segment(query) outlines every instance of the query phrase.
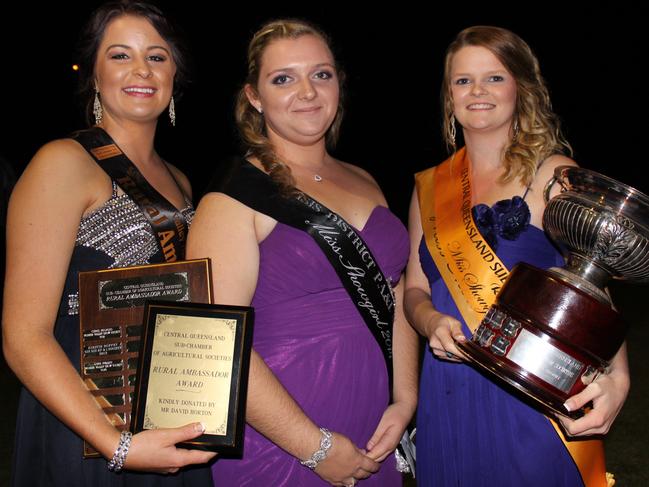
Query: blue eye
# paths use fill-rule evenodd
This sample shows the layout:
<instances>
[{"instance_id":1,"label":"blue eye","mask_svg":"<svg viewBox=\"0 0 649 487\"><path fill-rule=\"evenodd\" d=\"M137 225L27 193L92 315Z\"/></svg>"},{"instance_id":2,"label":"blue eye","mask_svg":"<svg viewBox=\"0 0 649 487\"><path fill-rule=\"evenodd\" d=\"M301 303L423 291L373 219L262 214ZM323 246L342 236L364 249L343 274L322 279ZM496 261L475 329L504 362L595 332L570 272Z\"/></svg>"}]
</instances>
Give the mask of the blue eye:
<instances>
[{"instance_id":1,"label":"blue eye","mask_svg":"<svg viewBox=\"0 0 649 487\"><path fill-rule=\"evenodd\" d=\"M272 84L279 85L283 85L289 82L291 78L289 76L285 75L278 75L272 79Z\"/></svg>"},{"instance_id":2,"label":"blue eye","mask_svg":"<svg viewBox=\"0 0 649 487\"><path fill-rule=\"evenodd\" d=\"M319 71L321 72L317 72L314 76L314 78L323 80L327 80L333 78L333 73L332 73L328 71Z\"/></svg>"}]
</instances>

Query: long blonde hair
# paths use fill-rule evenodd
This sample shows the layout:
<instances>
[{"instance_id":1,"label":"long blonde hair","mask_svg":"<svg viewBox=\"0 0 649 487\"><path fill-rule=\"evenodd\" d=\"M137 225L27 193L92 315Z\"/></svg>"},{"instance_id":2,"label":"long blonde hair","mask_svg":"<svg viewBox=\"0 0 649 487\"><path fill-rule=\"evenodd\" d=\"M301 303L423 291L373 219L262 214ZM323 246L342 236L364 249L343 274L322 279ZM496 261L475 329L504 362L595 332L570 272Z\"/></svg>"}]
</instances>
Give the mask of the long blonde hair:
<instances>
[{"instance_id":1,"label":"long blonde hair","mask_svg":"<svg viewBox=\"0 0 649 487\"><path fill-rule=\"evenodd\" d=\"M531 49L520 37L507 29L489 26L475 26L462 30L449 46L446 52L442 90L443 120L443 137L449 149L455 150L452 134L453 105L450 79L453 56L462 48L468 46L484 47L493 53L515 79L517 89L513 136L503 155L504 170L500 180L505 183L517 177L525 187L531 183L539 163L553 154L567 152L572 155L572 149L561 133L559 120L553 111L547 87L541 75L538 61Z\"/></svg>"},{"instance_id":2,"label":"long blonde hair","mask_svg":"<svg viewBox=\"0 0 649 487\"><path fill-rule=\"evenodd\" d=\"M274 151L271 143L267 136L264 118L250 103L245 92L245 86L250 85L255 91L259 81L261 62L264 51L272 42L282 39L295 39L308 35L319 37L330 49L331 44L327 36L318 28L302 20L282 19L266 23L254 34L248 46L248 73L245 83L238 92L235 109L235 117L238 129L248 154L257 158L273 180L277 182L285 194L295 193L294 182L290 169L277 155ZM337 67L337 74L340 86L340 92L338 108L334 119L326 134L326 142L328 147L334 147L338 139L343 116L343 92L342 87L345 75Z\"/></svg>"}]
</instances>

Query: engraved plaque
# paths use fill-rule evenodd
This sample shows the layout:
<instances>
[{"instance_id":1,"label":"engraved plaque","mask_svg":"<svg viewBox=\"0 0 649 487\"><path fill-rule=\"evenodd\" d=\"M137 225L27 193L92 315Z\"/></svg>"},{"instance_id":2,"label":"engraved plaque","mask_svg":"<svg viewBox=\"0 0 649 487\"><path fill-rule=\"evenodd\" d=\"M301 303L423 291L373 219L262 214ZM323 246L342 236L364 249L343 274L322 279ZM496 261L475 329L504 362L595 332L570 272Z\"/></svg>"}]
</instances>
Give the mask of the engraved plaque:
<instances>
[{"instance_id":1,"label":"engraved plaque","mask_svg":"<svg viewBox=\"0 0 649 487\"><path fill-rule=\"evenodd\" d=\"M507 355L508 359L535 375L556 388L566 393L570 390L579 377L584 365L580 362L529 331L523 329L518 338Z\"/></svg>"},{"instance_id":2,"label":"engraved plaque","mask_svg":"<svg viewBox=\"0 0 649 487\"><path fill-rule=\"evenodd\" d=\"M181 444L186 447L212 450L232 454L240 454L242 450L247 375L252 343L251 339L253 311L250 307L153 302L147 304L145 311L144 347L142 351L134 407L134 432L149 429L178 427L193 422L201 421L207 428L200 438Z\"/></svg>"},{"instance_id":3,"label":"engraved plaque","mask_svg":"<svg viewBox=\"0 0 649 487\"><path fill-rule=\"evenodd\" d=\"M79 273L79 294L81 370L82 379L111 422L120 429L130 428L132 407L131 400L134 389L142 329L142 320L145 300L157 299L172 300L189 300L205 303L211 302L211 284L209 259L194 260ZM88 445L84 444L84 457L95 457L99 454Z\"/></svg>"}]
</instances>

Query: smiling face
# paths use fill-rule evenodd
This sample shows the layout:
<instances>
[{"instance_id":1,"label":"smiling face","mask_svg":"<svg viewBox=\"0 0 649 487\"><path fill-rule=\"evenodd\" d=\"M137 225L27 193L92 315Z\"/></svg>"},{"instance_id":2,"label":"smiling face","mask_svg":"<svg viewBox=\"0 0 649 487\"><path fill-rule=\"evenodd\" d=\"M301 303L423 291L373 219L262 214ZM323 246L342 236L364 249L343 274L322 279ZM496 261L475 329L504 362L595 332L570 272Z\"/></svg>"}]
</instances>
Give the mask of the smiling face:
<instances>
[{"instance_id":1,"label":"smiling face","mask_svg":"<svg viewBox=\"0 0 649 487\"><path fill-rule=\"evenodd\" d=\"M481 46L466 46L457 51L452 59L449 79L453 106L453 113L466 132L486 132L494 130L510 130L516 109L516 100L517 88L515 79L492 52Z\"/></svg>"},{"instance_id":2,"label":"smiling face","mask_svg":"<svg viewBox=\"0 0 649 487\"><path fill-rule=\"evenodd\" d=\"M248 99L255 108L263 112L269 139L276 144L279 139L300 145L309 145L322 141L337 113L339 97L339 84L333 55L323 40L317 36L308 34L292 39L279 39L272 42L267 46L262 54L258 81L255 89L250 84L245 87Z\"/></svg>"},{"instance_id":3,"label":"smiling face","mask_svg":"<svg viewBox=\"0 0 649 487\"><path fill-rule=\"evenodd\" d=\"M155 121L162 111L168 106L173 90L173 83L176 67L170 47L148 20L138 16L125 15L115 19L108 24L98 50L95 66L96 87L99 92L104 112L104 123L119 120L131 120L143 122Z\"/></svg>"}]
</instances>

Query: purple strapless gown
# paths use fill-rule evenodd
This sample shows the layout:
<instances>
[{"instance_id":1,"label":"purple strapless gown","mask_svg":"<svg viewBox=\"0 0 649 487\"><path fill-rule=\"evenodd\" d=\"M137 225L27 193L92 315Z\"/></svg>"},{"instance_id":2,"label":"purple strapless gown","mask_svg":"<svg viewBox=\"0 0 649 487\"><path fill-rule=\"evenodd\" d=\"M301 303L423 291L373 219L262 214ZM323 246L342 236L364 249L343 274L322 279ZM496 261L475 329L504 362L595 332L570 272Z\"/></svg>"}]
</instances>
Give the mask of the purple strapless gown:
<instances>
[{"instance_id":1,"label":"purple strapless gown","mask_svg":"<svg viewBox=\"0 0 649 487\"><path fill-rule=\"evenodd\" d=\"M374 431L389 401L387 368L380 349L323 253L309 235L279 222L272 232L260 245L260 263L258 284L252 303L255 309L254 348L310 418L318 425L346 435L360 448L364 448ZM218 459L212 467L215 486L324 486L329 485L298 461L250 427L246 426L243 458L239 460ZM371 249L385 275L397 283L406 263L409 251L407 232L399 220L385 207L375 207L360 234ZM380 471L361 484L368 486L401 486L401 474L396 471L394 455L384 461Z\"/></svg>"},{"instance_id":2,"label":"purple strapless gown","mask_svg":"<svg viewBox=\"0 0 649 487\"><path fill-rule=\"evenodd\" d=\"M574 487L583 486L577 467L551 425L545 417L469 366L436 359L428 349L424 357L417 417L417 486L507 487L511 486L540 487ZM539 228L530 225L525 228L515 241L497 237L497 255L509 269L521 261L543 268L565 264L564 260ZM431 286L432 302L436 309L462 321L465 336L471 335L444 283L423 240L419 250L421 264Z\"/></svg>"}]
</instances>

